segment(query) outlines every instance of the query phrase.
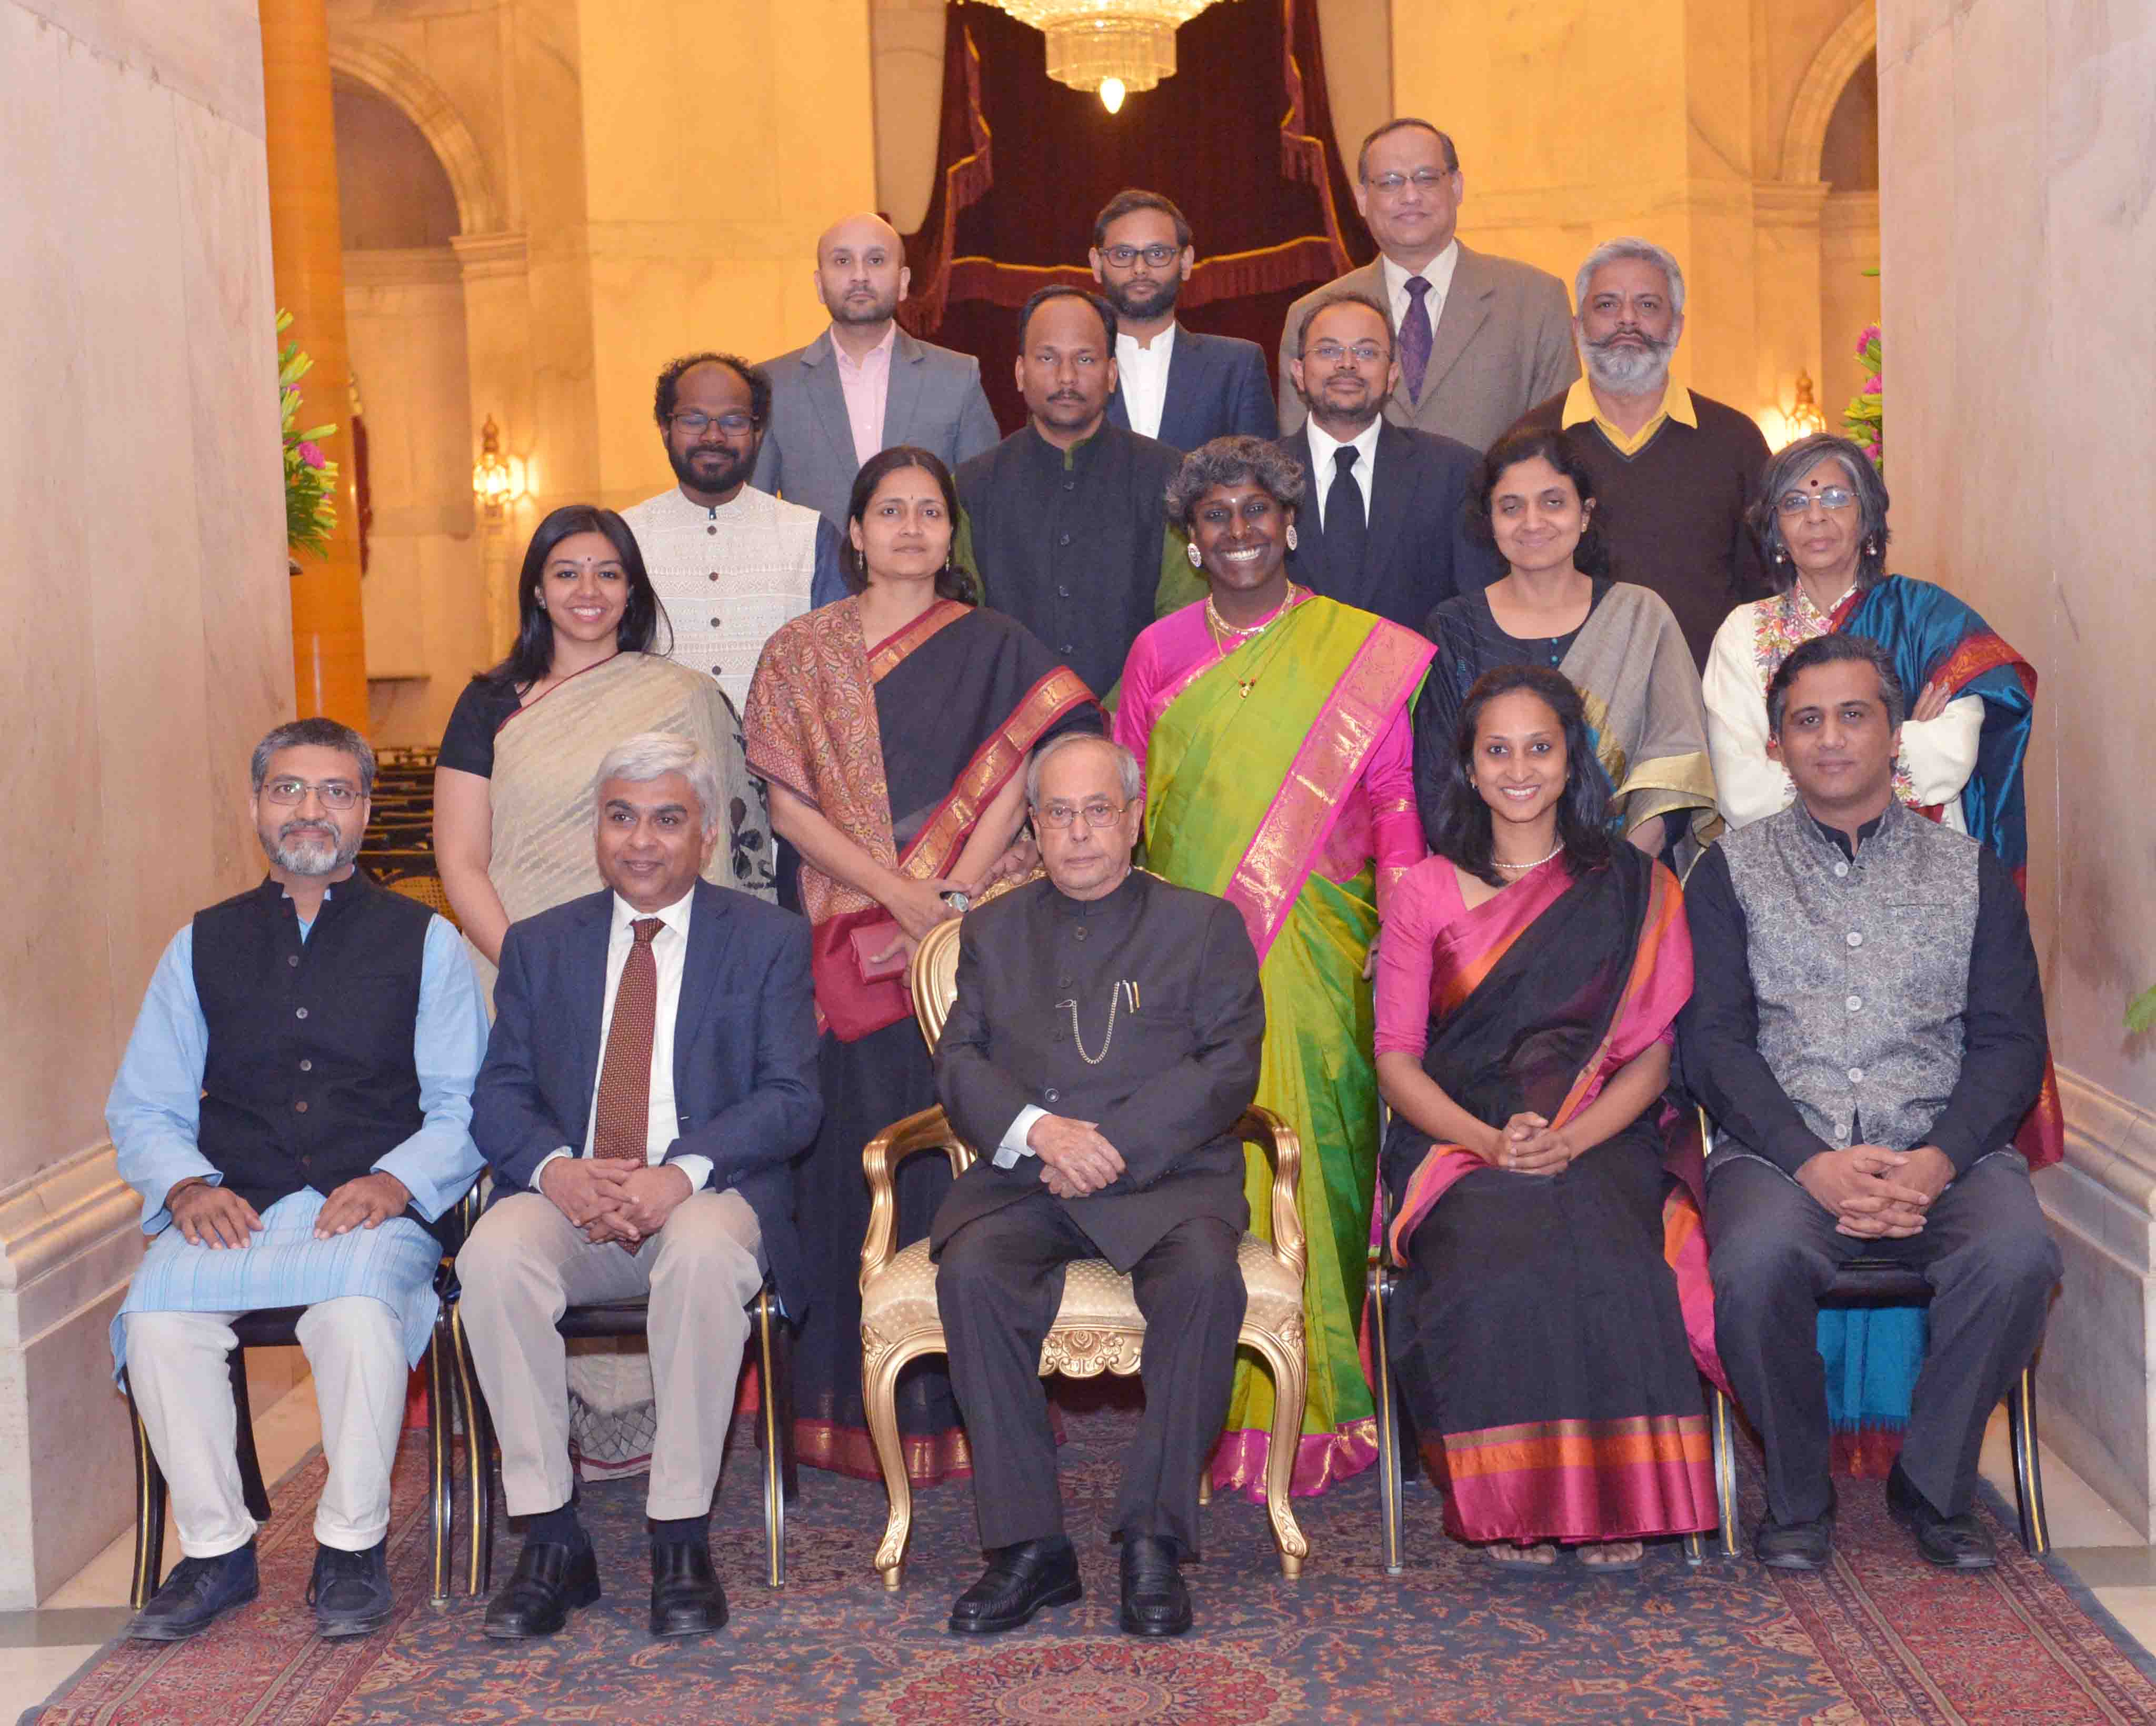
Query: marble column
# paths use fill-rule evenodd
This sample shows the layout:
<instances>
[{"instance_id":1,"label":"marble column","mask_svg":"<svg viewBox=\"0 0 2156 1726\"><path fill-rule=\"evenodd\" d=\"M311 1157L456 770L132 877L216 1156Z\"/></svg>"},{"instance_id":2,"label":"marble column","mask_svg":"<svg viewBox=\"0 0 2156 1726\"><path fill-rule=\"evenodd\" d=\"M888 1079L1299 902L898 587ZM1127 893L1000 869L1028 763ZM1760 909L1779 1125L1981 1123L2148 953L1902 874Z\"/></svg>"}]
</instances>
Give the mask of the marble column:
<instances>
[{"instance_id":1,"label":"marble column","mask_svg":"<svg viewBox=\"0 0 2156 1726\"><path fill-rule=\"evenodd\" d=\"M2029 761L2029 894L2070 1135L2066 1164L2036 1179L2068 1267L2041 1355L2044 1438L2146 1532L2156 1497L2151 1391L2156 1384L2156 1037L2128 1036L2121 1016L2128 996L2156 980L2156 812L2144 790L2156 777L2156 731L2146 716L2156 601L2147 572L2152 473L2156 473L2156 325L2145 285L2156 277L2156 194L2148 141L2156 129L2156 0L2034 8L2022 0L1881 0L1878 13L1887 474L1894 498L1895 567L1959 592L2040 669L2036 731Z\"/></svg>"},{"instance_id":2,"label":"marble column","mask_svg":"<svg viewBox=\"0 0 2156 1726\"><path fill-rule=\"evenodd\" d=\"M106 1330L141 1247L139 1201L117 1178L101 1113L147 980L167 941L195 910L259 879L262 859L246 814L248 752L264 731L293 710L260 64L254 0L182 0L85 7L67 0L0 0L0 155L8 182L0 202L0 320L8 330L9 391L34 410L0 416L0 515L24 576L15 589L36 611L35 644L0 681L0 733L8 740L0 851L8 860L9 936L0 958L0 1611L30 1608L127 1527L133 1507L126 1411L112 1387Z\"/></svg>"},{"instance_id":3,"label":"marble column","mask_svg":"<svg viewBox=\"0 0 2156 1726\"><path fill-rule=\"evenodd\" d=\"M292 577L293 664L298 707L301 714L326 714L365 730L369 721L352 452L348 432L350 381L326 0L261 0L260 32L275 279L279 304L293 315L288 336L313 359L313 369L302 382L301 427L332 423L339 428L324 448L340 465L336 525L324 554L295 553L300 571Z\"/></svg>"}]
</instances>

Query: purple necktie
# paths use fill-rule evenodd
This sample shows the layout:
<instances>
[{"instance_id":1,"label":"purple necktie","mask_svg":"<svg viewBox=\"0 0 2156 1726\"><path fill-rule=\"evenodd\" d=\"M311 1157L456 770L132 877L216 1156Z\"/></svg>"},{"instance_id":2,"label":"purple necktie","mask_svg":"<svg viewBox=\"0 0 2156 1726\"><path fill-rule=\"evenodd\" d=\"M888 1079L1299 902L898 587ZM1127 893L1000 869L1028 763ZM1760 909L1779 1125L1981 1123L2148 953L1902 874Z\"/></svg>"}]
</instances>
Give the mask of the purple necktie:
<instances>
[{"instance_id":1,"label":"purple necktie","mask_svg":"<svg viewBox=\"0 0 2156 1726\"><path fill-rule=\"evenodd\" d=\"M1411 300L1399 332L1399 356L1404 381L1411 401L1419 402L1433 347L1433 330L1425 299L1431 285L1424 278L1418 275L1410 277L1404 284Z\"/></svg>"}]
</instances>

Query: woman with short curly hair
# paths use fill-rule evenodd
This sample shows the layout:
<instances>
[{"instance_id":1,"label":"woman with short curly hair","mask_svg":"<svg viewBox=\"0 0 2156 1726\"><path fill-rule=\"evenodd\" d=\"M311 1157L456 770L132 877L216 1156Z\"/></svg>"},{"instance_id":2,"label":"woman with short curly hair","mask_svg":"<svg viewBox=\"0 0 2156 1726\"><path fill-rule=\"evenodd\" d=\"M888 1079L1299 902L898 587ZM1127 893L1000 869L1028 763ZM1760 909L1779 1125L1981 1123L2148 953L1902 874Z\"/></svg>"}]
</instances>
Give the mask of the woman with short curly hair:
<instances>
[{"instance_id":1,"label":"woman with short curly hair","mask_svg":"<svg viewBox=\"0 0 2156 1726\"><path fill-rule=\"evenodd\" d=\"M1223 896L1240 910L1260 962L1268 1020L1258 1103L1289 1120L1304 1146L1300 1201L1311 1245L1304 1304L1310 1381L1293 1489L1307 1494L1366 1467L1375 1458L1374 1409L1357 1350L1378 1134L1368 958L1392 883L1424 854L1414 804L1407 708L1432 654L1427 641L1376 616L1313 594L1290 581L1286 561L1306 486L1301 466L1268 443L1236 436L1214 440L1187 458L1168 489L1169 520L1184 529L1208 594L1141 633L1126 663L1114 735L1146 765L1147 864L1173 882ZM1217 1487L1256 1489L1263 1481L1271 1410L1270 1380L1240 1365L1213 1476ZM1254 1151L1248 1187L1261 1195L1270 1175ZM1266 1207L1257 1204L1251 1226L1267 1232Z\"/></svg>"}]
</instances>

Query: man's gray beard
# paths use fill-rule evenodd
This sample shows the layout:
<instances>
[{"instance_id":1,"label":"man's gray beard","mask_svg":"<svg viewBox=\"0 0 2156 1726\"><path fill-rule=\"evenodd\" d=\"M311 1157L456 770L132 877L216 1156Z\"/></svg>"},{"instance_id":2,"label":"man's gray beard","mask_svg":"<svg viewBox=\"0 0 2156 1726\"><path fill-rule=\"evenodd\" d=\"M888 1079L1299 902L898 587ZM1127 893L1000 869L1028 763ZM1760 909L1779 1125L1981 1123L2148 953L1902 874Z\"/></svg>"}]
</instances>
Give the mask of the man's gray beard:
<instances>
[{"instance_id":1,"label":"man's gray beard","mask_svg":"<svg viewBox=\"0 0 2156 1726\"><path fill-rule=\"evenodd\" d=\"M1584 357L1587 369L1594 382L1609 390L1625 394L1640 394L1666 385L1670 360L1676 343L1659 344L1643 337L1643 346L1619 347L1611 343L1586 344Z\"/></svg>"},{"instance_id":2,"label":"man's gray beard","mask_svg":"<svg viewBox=\"0 0 2156 1726\"><path fill-rule=\"evenodd\" d=\"M309 878L331 876L354 862L360 850L363 835L356 835L347 841L332 845L318 839L301 838L288 841L280 835L274 843L266 843L264 848L274 865L288 873Z\"/></svg>"}]
</instances>

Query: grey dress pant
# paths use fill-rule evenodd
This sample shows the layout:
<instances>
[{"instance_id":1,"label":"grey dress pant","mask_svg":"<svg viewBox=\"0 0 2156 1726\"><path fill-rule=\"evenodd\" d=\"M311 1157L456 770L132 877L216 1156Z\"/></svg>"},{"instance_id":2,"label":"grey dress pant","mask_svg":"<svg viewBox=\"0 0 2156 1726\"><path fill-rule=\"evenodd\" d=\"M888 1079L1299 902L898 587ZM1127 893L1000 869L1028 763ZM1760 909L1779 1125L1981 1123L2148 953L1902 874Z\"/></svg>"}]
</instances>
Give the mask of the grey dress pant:
<instances>
[{"instance_id":1,"label":"grey dress pant","mask_svg":"<svg viewBox=\"0 0 2156 1726\"><path fill-rule=\"evenodd\" d=\"M1718 1351L1739 1401L1765 1444L1768 1516L1779 1525L1815 1519L1829 1508L1830 1442L1824 1365L1816 1347L1816 1303L1844 1262L1860 1257L1894 1259L1922 1268L1933 1289L1929 1341L1901 1453L1907 1478L1943 1515L1961 1514L1972 1503L1983 1434L1991 1412L2033 1355L2062 1265L2020 1155L2009 1150L1982 1157L1935 1199L1922 1232L1902 1240L1866 1240L1835 1232L1835 1216L1779 1168L1753 1158L1731 1159L1709 1173L1706 1221Z\"/></svg>"},{"instance_id":2,"label":"grey dress pant","mask_svg":"<svg viewBox=\"0 0 2156 1726\"><path fill-rule=\"evenodd\" d=\"M938 1259L937 1301L948 1348L949 1369L973 1452L977 1514L984 1549L1060 1534L1063 1524L1054 1437L1038 1365L1041 1346L1060 1303L1067 1262L1101 1256L1098 1247L1045 1189L964 1224L947 1240ZM1199 1473L1226 1418L1246 1293L1237 1259L1240 1233L1217 1216L1188 1218L1169 1231L1132 1270L1137 1302L1147 1323L1140 1373L1146 1406L1127 1452L1113 1530L1117 1536L1157 1535L1173 1540L1182 1558L1197 1557Z\"/></svg>"}]
</instances>

